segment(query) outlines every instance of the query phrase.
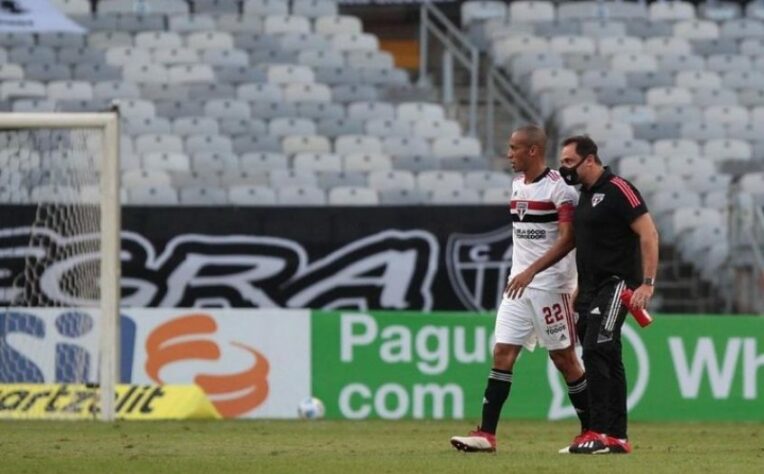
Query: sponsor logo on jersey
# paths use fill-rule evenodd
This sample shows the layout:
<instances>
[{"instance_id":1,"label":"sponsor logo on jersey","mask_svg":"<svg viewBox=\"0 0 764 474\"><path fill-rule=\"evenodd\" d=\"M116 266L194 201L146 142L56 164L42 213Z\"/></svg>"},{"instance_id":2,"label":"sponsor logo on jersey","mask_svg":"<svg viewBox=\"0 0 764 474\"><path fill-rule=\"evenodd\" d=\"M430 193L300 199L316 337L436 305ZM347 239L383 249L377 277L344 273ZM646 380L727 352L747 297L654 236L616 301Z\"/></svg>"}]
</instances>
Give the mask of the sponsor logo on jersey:
<instances>
[{"instance_id":1,"label":"sponsor logo on jersey","mask_svg":"<svg viewBox=\"0 0 764 474\"><path fill-rule=\"evenodd\" d=\"M514 237L518 239L539 240L543 240L547 238L546 230L542 229L515 229L514 233Z\"/></svg>"},{"instance_id":2,"label":"sponsor logo on jersey","mask_svg":"<svg viewBox=\"0 0 764 474\"><path fill-rule=\"evenodd\" d=\"M592 207L595 207L604 200L605 195L602 193L594 193L591 199Z\"/></svg>"}]
</instances>

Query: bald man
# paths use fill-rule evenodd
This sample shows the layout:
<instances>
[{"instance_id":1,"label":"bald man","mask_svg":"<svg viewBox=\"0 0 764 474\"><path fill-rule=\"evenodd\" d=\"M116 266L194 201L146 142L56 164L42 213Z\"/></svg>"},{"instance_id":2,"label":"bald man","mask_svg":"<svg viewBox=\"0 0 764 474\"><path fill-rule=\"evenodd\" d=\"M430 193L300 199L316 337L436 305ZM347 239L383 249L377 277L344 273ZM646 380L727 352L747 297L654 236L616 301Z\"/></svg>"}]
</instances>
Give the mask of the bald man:
<instances>
[{"instance_id":1,"label":"bald man","mask_svg":"<svg viewBox=\"0 0 764 474\"><path fill-rule=\"evenodd\" d=\"M547 167L545 158L547 137L543 129L532 124L515 130L510 137L507 156L515 173L510 206L513 225L513 241L512 268L503 298L496 316L493 364L484 394L481 426L467 436L451 437L451 443L456 449L467 452L493 452L496 448L496 430L502 408L508 398L513 378L513 367L523 347L533 351L537 343L549 350L550 358L566 380L570 399L581 421L581 433L588 431L588 403L587 386L584 371L575 354L575 325L571 294L575 290L577 278L574 253L573 216L578 197L576 189L566 184L558 172Z\"/></svg>"}]
</instances>

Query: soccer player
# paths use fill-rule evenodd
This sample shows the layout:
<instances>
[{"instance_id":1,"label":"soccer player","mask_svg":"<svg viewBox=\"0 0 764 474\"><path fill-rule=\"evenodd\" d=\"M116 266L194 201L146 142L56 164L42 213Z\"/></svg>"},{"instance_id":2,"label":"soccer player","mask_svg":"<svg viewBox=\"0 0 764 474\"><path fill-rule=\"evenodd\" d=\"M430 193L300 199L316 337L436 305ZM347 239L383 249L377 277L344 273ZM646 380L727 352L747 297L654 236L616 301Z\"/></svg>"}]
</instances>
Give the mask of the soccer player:
<instances>
[{"instance_id":1,"label":"soccer player","mask_svg":"<svg viewBox=\"0 0 764 474\"><path fill-rule=\"evenodd\" d=\"M510 206L513 225L513 240L512 267L507 286L496 316L493 364L484 394L481 425L467 436L451 437L451 444L458 450L469 452L491 452L496 450L496 430L502 408L509 395L514 364L523 346L533 351L537 341L549 350L549 356L566 381L570 399L581 421L583 434L588 428L588 401L586 377L574 351L575 327L571 296L576 284L575 258L571 252L574 246L573 227L573 212L578 199L576 189L567 185L557 171L546 168L545 159L546 133L538 126L525 126L513 132L509 141L508 156L514 171L519 174L514 180Z\"/></svg>"},{"instance_id":2,"label":"soccer player","mask_svg":"<svg viewBox=\"0 0 764 474\"><path fill-rule=\"evenodd\" d=\"M621 331L627 309L620 303L619 295L624 288L636 288L632 297L632 306L637 309L644 308L652 297L658 263L658 233L641 195L631 183L613 174L600 160L596 143L587 136L573 136L563 142L560 173L569 185L582 184L574 221L578 280L578 295L574 306L579 315L577 330L583 347L583 360L587 375L590 417L590 431L560 452L583 453L630 453L632 448L627 439L627 388L621 350Z\"/></svg>"}]
</instances>

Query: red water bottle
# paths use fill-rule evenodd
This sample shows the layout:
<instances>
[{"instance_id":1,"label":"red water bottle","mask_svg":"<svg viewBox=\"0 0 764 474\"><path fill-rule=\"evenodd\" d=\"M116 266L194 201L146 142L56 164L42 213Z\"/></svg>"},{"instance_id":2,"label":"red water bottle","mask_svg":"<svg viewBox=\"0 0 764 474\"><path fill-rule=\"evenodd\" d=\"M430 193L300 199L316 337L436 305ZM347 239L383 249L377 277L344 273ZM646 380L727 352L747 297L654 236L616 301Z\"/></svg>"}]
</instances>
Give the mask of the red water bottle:
<instances>
[{"instance_id":1,"label":"red water bottle","mask_svg":"<svg viewBox=\"0 0 764 474\"><path fill-rule=\"evenodd\" d=\"M641 327L645 327L652 323L653 319L649 313L645 308L636 309L630 304L633 294L633 290L626 288L620 293L620 299L637 322Z\"/></svg>"}]
</instances>

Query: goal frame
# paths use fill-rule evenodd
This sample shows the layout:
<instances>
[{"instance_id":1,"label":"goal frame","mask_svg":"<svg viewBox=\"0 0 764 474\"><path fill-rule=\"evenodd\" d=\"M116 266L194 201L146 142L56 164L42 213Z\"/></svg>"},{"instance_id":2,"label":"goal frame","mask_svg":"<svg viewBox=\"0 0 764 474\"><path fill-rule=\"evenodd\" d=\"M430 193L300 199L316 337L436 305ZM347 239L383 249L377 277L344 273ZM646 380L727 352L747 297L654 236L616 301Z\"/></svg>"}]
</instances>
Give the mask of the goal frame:
<instances>
[{"instance_id":1,"label":"goal frame","mask_svg":"<svg viewBox=\"0 0 764 474\"><path fill-rule=\"evenodd\" d=\"M120 186L120 144L119 115L116 109L111 112L85 113L0 113L0 130L37 129L64 129L68 128L101 130L103 134L102 147L100 186L100 288L101 330L99 336L99 377L100 411L99 418L104 421L112 421L116 419L115 404L116 386L119 381L120 333L119 329L120 303L120 241L121 219Z\"/></svg>"}]
</instances>

